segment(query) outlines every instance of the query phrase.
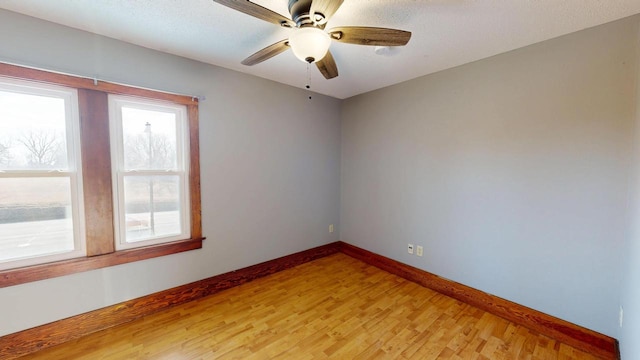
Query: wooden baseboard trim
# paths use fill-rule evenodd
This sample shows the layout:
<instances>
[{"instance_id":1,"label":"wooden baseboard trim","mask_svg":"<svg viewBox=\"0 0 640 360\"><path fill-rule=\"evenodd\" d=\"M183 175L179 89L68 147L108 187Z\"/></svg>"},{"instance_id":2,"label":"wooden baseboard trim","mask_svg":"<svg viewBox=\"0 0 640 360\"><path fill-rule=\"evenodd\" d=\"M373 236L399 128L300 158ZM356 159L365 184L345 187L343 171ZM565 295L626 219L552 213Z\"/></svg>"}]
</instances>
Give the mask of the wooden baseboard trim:
<instances>
[{"instance_id":1,"label":"wooden baseboard trim","mask_svg":"<svg viewBox=\"0 0 640 360\"><path fill-rule=\"evenodd\" d=\"M604 359L620 359L617 340L607 336L512 302L435 275L343 242L336 242L297 253L160 292L15 333L0 337L0 354L3 359L12 359L88 335L95 332L125 323L162 310L207 296L310 261L340 252L391 273L466 303L589 353L596 355Z\"/></svg>"},{"instance_id":2,"label":"wooden baseboard trim","mask_svg":"<svg viewBox=\"0 0 640 360\"><path fill-rule=\"evenodd\" d=\"M520 325L589 353L605 359L620 359L617 340L602 334L495 296L441 277L343 242L339 242L340 252L393 274L431 289L443 294Z\"/></svg>"},{"instance_id":3,"label":"wooden baseboard trim","mask_svg":"<svg viewBox=\"0 0 640 360\"><path fill-rule=\"evenodd\" d=\"M95 332L119 325L168 308L204 297L298 265L339 252L339 243L336 242L269 261L156 293L107 307L8 335L0 337L0 359L12 359L88 335Z\"/></svg>"}]
</instances>

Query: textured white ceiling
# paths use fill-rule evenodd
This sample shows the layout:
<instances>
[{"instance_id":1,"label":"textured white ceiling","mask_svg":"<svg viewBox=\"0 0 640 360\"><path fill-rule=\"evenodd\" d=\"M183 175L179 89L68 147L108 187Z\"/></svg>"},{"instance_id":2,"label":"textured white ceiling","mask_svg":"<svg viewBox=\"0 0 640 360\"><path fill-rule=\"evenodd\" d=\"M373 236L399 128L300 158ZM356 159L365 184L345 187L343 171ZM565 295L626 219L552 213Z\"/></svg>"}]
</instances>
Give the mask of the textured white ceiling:
<instances>
[{"instance_id":1,"label":"textured white ceiling","mask_svg":"<svg viewBox=\"0 0 640 360\"><path fill-rule=\"evenodd\" d=\"M336 43L332 43L331 50L339 69L339 78L325 80L314 65L310 70L312 91L340 98L344 98L466 63L635 14L640 13L640 0L345 0L343 5L331 19L326 29L346 25L396 28L413 32L408 46L393 49L388 55L376 55L373 47ZM243 59L266 46L288 37L290 30L246 15L207 0L0 0L0 7L9 10L143 46L235 70L302 88L307 82L307 66L288 51L252 67L241 65ZM287 0L254 0L254 2L288 17Z\"/></svg>"}]
</instances>

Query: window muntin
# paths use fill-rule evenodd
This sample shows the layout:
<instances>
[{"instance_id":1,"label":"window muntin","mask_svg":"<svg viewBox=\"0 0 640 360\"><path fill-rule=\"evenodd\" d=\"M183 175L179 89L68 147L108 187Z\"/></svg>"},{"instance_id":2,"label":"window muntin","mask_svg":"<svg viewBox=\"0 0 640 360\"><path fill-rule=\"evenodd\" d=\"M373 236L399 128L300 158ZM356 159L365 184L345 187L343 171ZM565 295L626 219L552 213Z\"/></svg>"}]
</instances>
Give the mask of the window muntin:
<instances>
[{"instance_id":1,"label":"window muntin","mask_svg":"<svg viewBox=\"0 0 640 360\"><path fill-rule=\"evenodd\" d=\"M78 106L77 93L75 89L4 78L0 78L0 269L19 267L77 257L85 255L84 228L80 163Z\"/></svg>"},{"instance_id":2,"label":"window muntin","mask_svg":"<svg viewBox=\"0 0 640 360\"><path fill-rule=\"evenodd\" d=\"M186 106L150 100L143 100L129 97L110 95L109 99L113 179L114 188L116 249L124 249L190 238L190 220L188 168L189 160Z\"/></svg>"}]
</instances>

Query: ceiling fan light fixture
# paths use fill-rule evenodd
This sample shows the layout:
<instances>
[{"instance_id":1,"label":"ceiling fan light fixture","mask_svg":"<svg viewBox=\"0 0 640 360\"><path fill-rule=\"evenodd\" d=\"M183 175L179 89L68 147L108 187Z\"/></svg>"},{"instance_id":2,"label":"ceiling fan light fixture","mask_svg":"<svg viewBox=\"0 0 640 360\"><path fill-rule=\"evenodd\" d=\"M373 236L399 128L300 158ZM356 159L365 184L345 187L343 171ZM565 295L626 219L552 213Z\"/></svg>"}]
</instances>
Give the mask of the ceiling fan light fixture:
<instances>
[{"instance_id":1,"label":"ceiling fan light fixture","mask_svg":"<svg viewBox=\"0 0 640 360\"><path fill-rule=\"evenodd\" d=\"M295 30L289 38L289 44L295 56L302 61L308 63L316 62L322 60L325 56L331 44L331 39L327 33L319 28L311 27L304 27Z\"/></svg>"}]
</instances>

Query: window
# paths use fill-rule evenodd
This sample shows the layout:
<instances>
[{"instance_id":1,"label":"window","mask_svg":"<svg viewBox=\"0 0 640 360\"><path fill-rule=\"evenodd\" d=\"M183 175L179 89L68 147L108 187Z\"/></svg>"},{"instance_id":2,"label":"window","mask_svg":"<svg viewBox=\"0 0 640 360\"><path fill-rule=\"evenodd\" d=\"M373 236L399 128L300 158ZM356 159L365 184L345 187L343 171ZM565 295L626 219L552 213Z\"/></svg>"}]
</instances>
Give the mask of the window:
<instances>
[{"instance_id":1,"label":"window","mask_svg":"<svg viewBox=\"0 0 640 360\"><path fill-rule=\"evenodd\" d=\"M194 97L165 93L0 63L0 287L4 287L201 248L203 242L200 208L198 101Z\"/></svg>"},{"instance_id":2,"label":"window","mask_svg":"<svg viewBox=\"0 0 640 360\"><path fill-rule=\"evenodd\" d=\"M109 108L114 192L116 235L116 249L122 249L189 238L189 221L187 167L189 155L186 133L186 110L185 106L153 101L142 101L138 99L111 95L109 99Z\"/></svg>"},{"instance_id":3,"label":"window","mask_svg":"<svg viewBox=\"0 0 640 360\"><path fill-rule=\"evenodd\" d=\"M0 78L0 269L30 265L36 263L59 260L85 255L82 195L81 170L79 166L79 127L77 93L75 89Z\"/></svg>"}]
</instances>

